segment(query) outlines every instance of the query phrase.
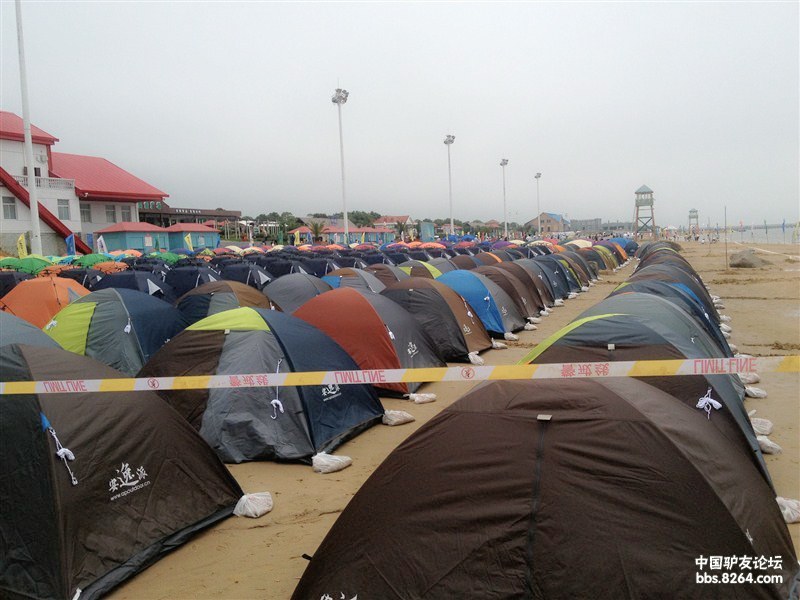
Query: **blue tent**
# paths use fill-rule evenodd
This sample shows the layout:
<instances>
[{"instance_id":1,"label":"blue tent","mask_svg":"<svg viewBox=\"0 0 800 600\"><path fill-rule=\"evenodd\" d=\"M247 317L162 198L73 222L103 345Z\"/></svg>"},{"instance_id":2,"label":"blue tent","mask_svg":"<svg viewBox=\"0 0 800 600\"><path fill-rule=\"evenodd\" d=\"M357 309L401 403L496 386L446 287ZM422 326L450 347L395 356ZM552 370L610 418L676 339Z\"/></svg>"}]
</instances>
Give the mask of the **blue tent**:
<instances>
[{"instance_id":1,"label":"blue tent","mask_svg":"<svg viewBox=\"0 0 800 600\"><path fill-rule=\"evenodd\" d=\"M463 297L475 311L487 330L492 335L501 337L505 334L524 328L525 322L513 301L499 286L484 276L469 270L454 270L439 276L437 280L451 288Z\"/></svg>"},{"instance_id":2,"label":"blue tent","mask_svg":"<svg viewBox=\"0 0 800 600\"><path fill-rule=\"evenodd\" d=\"M90 286L91 291L97 291L102 289L115 288L123 288L136 290L163 300L168 303L172 304L177 300L177 296L171 286L165 283L161 277L154 273L142 270L130 270L113 273L106 275Z\"/></svg>"}]
</instances>

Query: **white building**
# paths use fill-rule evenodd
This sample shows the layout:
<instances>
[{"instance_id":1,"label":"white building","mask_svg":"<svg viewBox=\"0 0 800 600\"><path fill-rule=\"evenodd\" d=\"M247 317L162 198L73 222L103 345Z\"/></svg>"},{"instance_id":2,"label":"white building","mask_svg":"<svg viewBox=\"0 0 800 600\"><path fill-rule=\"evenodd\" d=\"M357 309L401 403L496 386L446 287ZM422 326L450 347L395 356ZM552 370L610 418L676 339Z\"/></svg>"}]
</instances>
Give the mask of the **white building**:
<instances>
[{"instance_id":1,"label":"white building","mask_svg":"<svg viewBox=\"0 0 800 600\"><path fill-rule=\"evenodd\" d=\"M76 233L76 245L79 252L91 252L90 248L84 244L90 234L111 224L126 221L138 221L137 202L147 200L164 200L168 195L103 158L53 152L53 145L60 140L32 125L34 165L33 169L40 208L40 224L44 254L63 254L65 250L64 238L72 233ZM18 235L31 231L31 216L27 189L30 169L25 165L23 120L15 114L0 110L0 195L2 199L2 210L0 214L0 249L15 254Z\"/></svg>"}]
</instances>

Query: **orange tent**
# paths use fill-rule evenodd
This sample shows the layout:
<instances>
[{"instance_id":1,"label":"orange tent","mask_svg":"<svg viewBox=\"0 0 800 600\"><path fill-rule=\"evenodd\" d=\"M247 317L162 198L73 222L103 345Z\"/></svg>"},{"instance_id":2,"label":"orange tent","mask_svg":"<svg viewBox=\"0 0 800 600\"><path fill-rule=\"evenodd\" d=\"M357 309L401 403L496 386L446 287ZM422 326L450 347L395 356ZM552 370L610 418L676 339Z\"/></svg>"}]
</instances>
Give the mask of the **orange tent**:
<instances>
[{"instance_id":1,"label":"orange tent","mask_svg":"<svg viewBox=\"0 0 800 600\"><path fill-rule=\"evenodd\" d=\"M55 277L35 278L21 282L0 300L0 310L10 313L27 321L40 328L44 327L51 319L57 313L75 298L89 294L89 290L72 279Z\"/></svg>"}]
</instances>

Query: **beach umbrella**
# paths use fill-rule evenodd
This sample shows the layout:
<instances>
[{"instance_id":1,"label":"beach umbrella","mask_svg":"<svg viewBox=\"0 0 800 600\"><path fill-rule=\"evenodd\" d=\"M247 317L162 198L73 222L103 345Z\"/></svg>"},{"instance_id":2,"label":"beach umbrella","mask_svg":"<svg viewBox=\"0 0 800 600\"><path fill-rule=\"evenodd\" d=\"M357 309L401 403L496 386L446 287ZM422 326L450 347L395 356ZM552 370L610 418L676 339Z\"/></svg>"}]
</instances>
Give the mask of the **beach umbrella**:
<instances>
[{"instance_id":1,"label":"beach umbrella","mask_svg":"<svg viewBox=\"0 0 800 600\"><path fill-rule=\"evenodd\" d=\"M229 250L230 250L236 254L241 254L243 253L243 249L241 247L233 245L230 245L225 247Z\"/></svg>"},{"instance_id":2,"label":"beach umbrella","mask_svg":"<svg viewBox=\"0 0 800 600\"><path fill-rule=\"evenodd\" d=\"M495 242L491 245L492 249L498 249L514 245L510 242L505 240L502 240Z\"/></svg>"},{"instance_id":3,"label":"beach umbrella","mask_svg":"<svg viewBox=\"0 0 800 600\"><path fill-rule=\"evenodd\" d=\"M170 265L173 265L183 258L179 255L172 252L156 252L149 255L150 256L159 259Z\"/></svg>"},{"instance_id":4,"label":"beach umbrella","mask_svg":"<svg viewBox=\"0 0 800 600\"><path fill-rule=\"evenodd\" d=\"M19 260L16 266L16 270L33 275L35 275L44 268L51 265L51 262L43 257L33 256L35 255L30 255Z\"/></svg>"},{"instance_id":5,"label":"beach umbrella","mask_svg":"<svg viewBox=\"0 0 800 600\"><path fill-rule=\"evenodd\" d=\"M20 259L16 257L5 257L0 260L0 268L5 269L15 269L19 263Z\"/></svg>"},{"instance_id":6,"label":"beach umbrella","mask_svg":"<svg viewBox=\"0 0 800 600\"><path fill-rule=\"evenodd\" d=\"M84 267L92 267L96 264L102 262L107 262L111 259L108 255L104 254L94 253L80 256L74 260L71 264Z\"/></svg>"},{"instance_id":7,"label":"beach umbrella","mask_svg":"<svg viewBox=\"0 0 800 600\"><path fill-rule=\"evenodd\" d=\"M99 262L93 264L92 268L106 274L118 272L126 270L130 267L125 262L118 262L108 261L106 262Z\"/></svg>"}]
</instances>

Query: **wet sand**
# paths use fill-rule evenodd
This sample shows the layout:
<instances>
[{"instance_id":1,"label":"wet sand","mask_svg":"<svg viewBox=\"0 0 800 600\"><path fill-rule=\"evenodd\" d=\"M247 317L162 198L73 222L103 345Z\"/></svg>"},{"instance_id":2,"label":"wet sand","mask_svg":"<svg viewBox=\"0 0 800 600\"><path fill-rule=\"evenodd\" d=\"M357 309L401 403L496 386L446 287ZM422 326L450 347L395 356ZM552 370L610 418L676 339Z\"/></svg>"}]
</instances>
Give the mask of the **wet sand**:
<instances>
[{"instance_id":1,"label":"wet sand","mask_svg":"<svg viewBox=\"0 0 800 600\"><path fill-rule=\"evenodd\" d=\"M409 411L417 420L413 423L397 427L376 426L337 449L335 453L353 457L353 465L341 472L328 475L315 474L309 466L262 462L229 466L245 492L270 491L276 504L272 512L257 520L232 517L202 533L113 592L109 597L116 600L206 598L243 599L288 599L307 564L302 554L312 555L348 501L386 456L413 432L470 389L470 383L437 383L424 386L421 391L437 393L437 402L419 405L396 399L382 399L385 408ZM772 264L762 269L726 269L723 243L710 245L684 244L684 253L715 294L722 297L727 307L722 312L732 317L732 342L738 345L740 352L761 356L800 354L800 262L789 257L800 254L798 246L750 245L777 253L761 255ZM757 409L756 416L771 419L776 427L770 438L784 448L782 454L765 457L779 495L800 499L800 374L763 374L759 385L769 393L768 399L748 399L747 410ZM614 286L626 279L634 270L634 262L615 273L604 274L601 281L542 320L536 331L520 333L520 342L509 342L508 350L492 350L483 354L487 364L513 364L533 347L610 293ZM789 526L796 549L800 547L800 523ZM730 254L743 248L729 243Z\"/></svg>"}]
</instances>

